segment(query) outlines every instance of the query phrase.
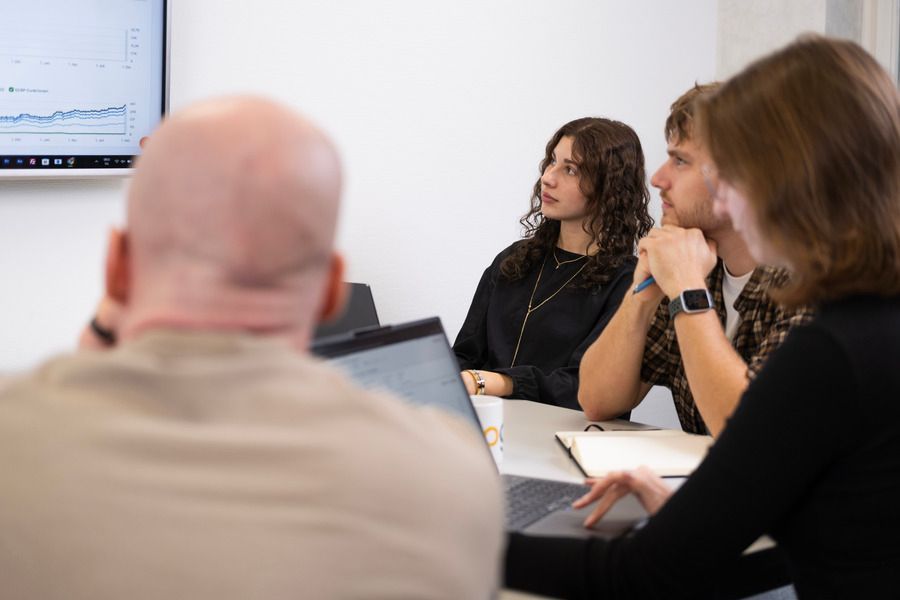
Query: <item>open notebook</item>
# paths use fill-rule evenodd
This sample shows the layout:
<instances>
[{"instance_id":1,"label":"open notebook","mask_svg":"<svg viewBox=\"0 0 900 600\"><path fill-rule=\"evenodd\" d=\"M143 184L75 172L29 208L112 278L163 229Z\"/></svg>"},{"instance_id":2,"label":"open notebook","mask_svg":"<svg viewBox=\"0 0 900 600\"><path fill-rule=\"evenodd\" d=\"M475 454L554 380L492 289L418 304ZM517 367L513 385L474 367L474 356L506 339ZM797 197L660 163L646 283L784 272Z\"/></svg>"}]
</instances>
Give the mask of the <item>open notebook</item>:
<instances>
[{"instance_id":1,"label":"open notebook","mask_svg":"<svg viewBox=\"0 0 900 600\"><path fill-rule=\"evenodd\" d=\"M556 438L568 451L574 461L588 477L602 477L611 472L631 470L643 465L647 466L659 476L688 476L700 464L713 440L711 436L697 435L674 430L650 430L646 431L599 431L581 432L565 431L556 433Z\"/></svg>"}]
</instances>

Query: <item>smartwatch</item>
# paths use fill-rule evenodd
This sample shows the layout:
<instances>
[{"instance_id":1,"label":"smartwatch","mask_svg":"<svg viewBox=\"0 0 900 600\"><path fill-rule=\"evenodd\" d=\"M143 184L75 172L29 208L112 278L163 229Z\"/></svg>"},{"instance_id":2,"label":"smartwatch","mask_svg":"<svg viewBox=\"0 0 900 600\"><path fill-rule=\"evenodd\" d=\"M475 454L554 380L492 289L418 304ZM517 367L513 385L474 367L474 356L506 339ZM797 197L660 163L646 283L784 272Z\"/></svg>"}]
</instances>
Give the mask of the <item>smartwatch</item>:
<instances>
[{"instance_id":1,"label":"smartwatch","mask_svg":"<svg viewBox=\"0 0 900 600\"><path fill-rule=\"evenodd\" d=\"M677 314L684 312L689 314L705 312L713 307L713 301L710 292L704 288L686 290L670 301L668 308L670 319L674 319Z\"/></svg>"}]
</instances>

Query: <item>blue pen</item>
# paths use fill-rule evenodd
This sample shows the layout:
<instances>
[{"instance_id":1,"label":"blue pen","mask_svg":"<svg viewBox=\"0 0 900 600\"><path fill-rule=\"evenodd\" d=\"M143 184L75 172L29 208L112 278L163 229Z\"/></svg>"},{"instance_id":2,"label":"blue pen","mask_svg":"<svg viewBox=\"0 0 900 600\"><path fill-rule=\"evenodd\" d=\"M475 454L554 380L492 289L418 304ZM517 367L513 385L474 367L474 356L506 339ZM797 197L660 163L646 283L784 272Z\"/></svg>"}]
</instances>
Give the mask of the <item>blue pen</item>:
<instances>
[{"instance_id":1,"label":"blue pen","mask_svg":"<svg viewBox=\"0 0 900 600\"><path fill-rule=\"evenodd\" d=\"M634 294L638 293L645 289L655 282L655 278L651 276L646 279L640 283L636 285L633 291L633 295Z\"/></svg>"}]
</instances>

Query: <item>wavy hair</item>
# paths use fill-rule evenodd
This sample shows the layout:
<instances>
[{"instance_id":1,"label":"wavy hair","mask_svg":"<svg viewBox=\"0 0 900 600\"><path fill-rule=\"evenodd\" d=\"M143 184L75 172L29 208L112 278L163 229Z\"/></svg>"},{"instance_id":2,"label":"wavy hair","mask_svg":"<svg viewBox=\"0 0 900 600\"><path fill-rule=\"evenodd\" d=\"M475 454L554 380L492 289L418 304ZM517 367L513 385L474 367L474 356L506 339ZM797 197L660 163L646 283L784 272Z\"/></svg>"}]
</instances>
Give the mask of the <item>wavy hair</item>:
<instances>
[{"instance_id":1,"label":"wavy hair","mask_svg":"<svg viewBox=\"0 0 900 600\"><path fill-rule=\"evenodd\" d=\"M666 120L664 130L665 139L672 143L678 143L692 139L693 131L694 107L699 98L709 96L721 87L721 82L716 81L704 84L697 83L678 98L670 107L670 113Z\"/></svg>"},{"instance_id":2,"label":"wavy hair","mask_svg":"<svg viewBox=\"0 0 900 600\"><path fill-rule=\"evenodd\" d=\"M754 63L696 106L700 133L723 180L741 186L760 232L790 266L792 277L786 288L772 291L772 297L788 305L815 303L862 293L890 296L900 294L900 95L891 78L868 53L852 42L812 35L799 38L796 42Z\"/></svg>"},{"instance_id":3,"label":"wavy hair","mask_svg":"<svg viewBox=\"0 0 900 600\"><path fill-rule=\"evenodd\" d=\"M631 128L623 123L603 118L581 118L565 124L549 140L539 169L541 176L551 163L556 146L563 137L572 137L573 158L579 163L580 188L587 200L586 207L588 214L582 225L600 251L588 257L584 270L572 285L579 287L594 287L608 282L614 271L634 255L637 241L649 232L654 222L648 212L650 195L647 187L643 153L639 138ZM557 245L560 228L559 221L544 217L541 211L541 177L533 187L530 211L521 218L525 239L500 265L501 276L509 280L521 279Z\"/></svg>"}]
</instances>

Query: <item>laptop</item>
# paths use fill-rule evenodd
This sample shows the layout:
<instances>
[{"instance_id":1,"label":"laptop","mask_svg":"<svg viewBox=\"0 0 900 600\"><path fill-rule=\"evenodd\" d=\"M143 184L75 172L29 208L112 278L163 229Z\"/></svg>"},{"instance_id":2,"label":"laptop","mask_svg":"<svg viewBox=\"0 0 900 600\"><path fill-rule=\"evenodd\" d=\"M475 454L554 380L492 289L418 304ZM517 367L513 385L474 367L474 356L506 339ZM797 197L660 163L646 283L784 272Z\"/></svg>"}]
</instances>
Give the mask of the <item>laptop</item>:
<instances>
[{"instance_id":1,"label":"laptop","mask_svg":"<svg viewBox=\"0 0 900 600\"><path fill-rule=\"evenodd\" d=\"M327 337L367 327L374 327L380 325L370 286L364 283L345 283L348 287L348 296L347 303L341 315L331 321L319 324L314 335L315 339Z\"/></svg>"},{"instance_id":2,"label":"laptop","mask_svg":"<svg viewBox=\"0 0 900 600\"><path fill-rule=\"evenodd\" d=\"M397 325L363 329L314 341L311 352L334 364L363 387L387 390L415 405L435 406L463 418L483 437L480 424L470 398L460 377L458 364L438 317ZM635 498L630 496L620 501L594 529L585 529L581 524L591 509L576 511L570 507L572 501L586 493L589 488L584 485L511 475L502 475L506 498L506 525L508 530L538 535L576 536L581 537L596 535L611 537L624 532L646 517L646 513Z\"/></svg>"}]
</instances>

